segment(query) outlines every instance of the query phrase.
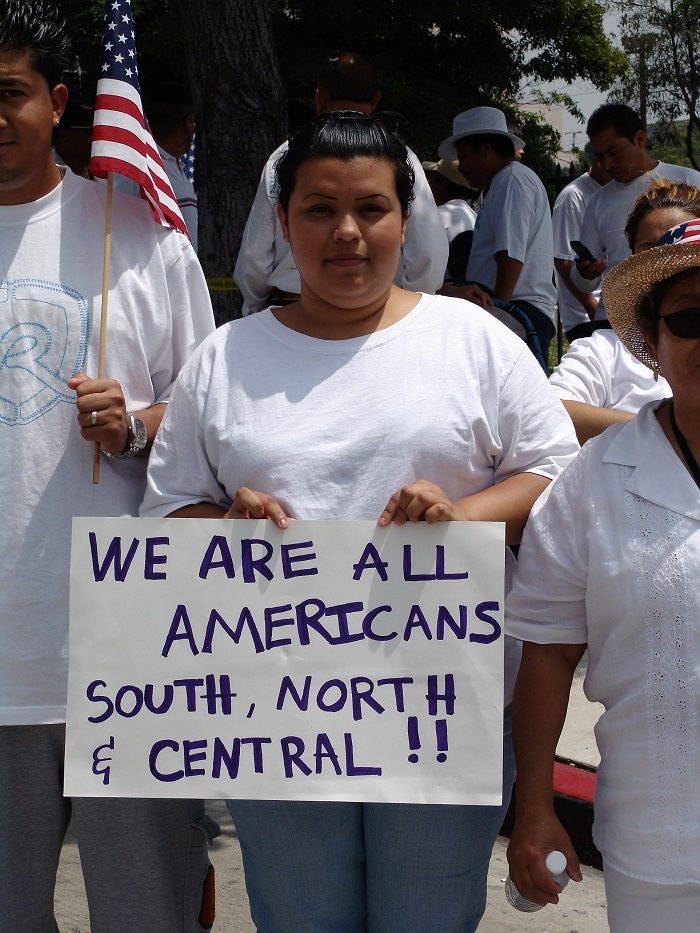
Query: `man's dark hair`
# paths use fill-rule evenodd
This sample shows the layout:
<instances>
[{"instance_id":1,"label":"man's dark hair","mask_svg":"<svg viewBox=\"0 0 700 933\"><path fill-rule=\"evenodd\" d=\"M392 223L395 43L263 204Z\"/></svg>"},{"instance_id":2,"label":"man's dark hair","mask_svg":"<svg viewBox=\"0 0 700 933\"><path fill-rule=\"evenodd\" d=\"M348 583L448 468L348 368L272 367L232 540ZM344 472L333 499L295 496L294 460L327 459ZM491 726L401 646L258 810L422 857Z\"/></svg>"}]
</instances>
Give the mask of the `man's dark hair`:
<instances>
[{"instance_id":1,"label":"man's dark hair","mask_svg":"<svg viewBox=\"0 0 700 933\"><path fill-rule=\"evenodd\" d=\"M498 134L477 134L468 136L455 140L456 145L462 144L467 146L472 149L477 150L484 144L489 144L497 155L501 158L513 158L515 155L515 149L514 145L509 137Z\"/></svg>"},{"instance_id":2,"label":"man's dark hair","mask_svg":"<svg viewBox=\"0 0 700 933\"><path fill-rule=\"evenodd\" d=\"M28 50L31 66L45 78L51 90L60 81L68 63L69 44L65 31L65 21L56 4L39 0L0 0L0 51L6 52Z\"/></svg>"},{"instance_id":3,"label":"man's dark hair","mask_svg":"<svg viewBox=\"0 0 700 933\"><path fill-rule=\"evenodd\" d=\"M330 158L347 161L360 157L378 158L387 160L393 168L397 195L404 217L408 214L413 195L415 176L405 145L398 136L389 132L377 118L353 111L335 111L321 116L314 122L300 129L290 138L288 150L280 157L275 167L279 201L286 211L295 184L298 169L304 162L318 158Z\"/></svg>"},{"instance_id":4,"label":"man's dark hair","mask_svg":"<svg viewBox=\"0 0 700 933\"><path fill-rule=\"evenodd\" d=\"M639 115L629 106L619 103L610 103L599 106L591 115L587 124L587 135L591 138L606 129L613 129L618 136L633 140L637 132L645 129Z\"/></svg>"},{"instance_id":5,"label":"man's dark hair","mask_svg":"<svg viewBox=\"0 0 700 933\"><path fill-rule=\"evenodd\" d=\"M361 103L371 103L378 89L376 71L369 61L359 54L354 52L343 52L329 57L322 66L317 77L317 86L327 91L331 100L336 101L351 101Z\"/></svg>"},{"instance_id":6,"label":"man's dark hair","mask_svg":"<svg viewBox=\"0 0 700 933\"><path fill-rule=\"evenodd\" d=\"M166 81L144 89L144 108L152 131L157 134L170 132L194 112L194 104L189 87L185 83L174 81Z\"/></svg>"}]
</instances>

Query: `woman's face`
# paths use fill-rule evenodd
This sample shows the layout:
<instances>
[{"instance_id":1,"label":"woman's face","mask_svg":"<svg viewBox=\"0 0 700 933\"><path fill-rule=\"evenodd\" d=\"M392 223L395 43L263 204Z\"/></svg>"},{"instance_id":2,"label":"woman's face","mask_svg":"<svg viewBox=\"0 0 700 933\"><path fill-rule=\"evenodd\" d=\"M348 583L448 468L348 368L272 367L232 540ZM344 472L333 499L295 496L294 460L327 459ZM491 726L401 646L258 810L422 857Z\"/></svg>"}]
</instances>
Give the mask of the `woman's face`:
<instances>
[{"instance_id":1,"label":"woman's face","mask_svg":"<svg viewBox=\"0 0 700 933\"><path fill-rule=\"evenodd\" d=\"M391 287L397 266L406 222L397 196L393 165L388 160L380 158L359 157L349 161L323 157L309 160L299 166L287 210L280 205L278 211L284 235L290 245L302 282L302 302L305 294L311 293L327 305L341 309L357 309L369 306L381 299Z\"/></svg>"},{"instance_id":2,"label":"woman's face","mask_svg":"<svg viewBox=\"0 0 700 933\"><path fill-rule=\"evenodd\" d=\"M691 405L700 411L700 338L685 338L675 336L664 322L663 318L681 311L692 310L700 311L700 269L692 275L670 285L659 310L660 316L656 341L646 338L647 350L659 362L663 374L673 389L674 398Z\"/></svg>"},{"instance_id":3,"label":"woman's face","mask_svg":"<svg viewBox=\"0 0 700 933\"><path fill-rule=\"evenodd\" d=\"M660 238L669 230L676 225L697 219L696 215L675 207L652 209L640 222L638 226L634 246L634 254L656 246Z\"/></svg>"}]
</instances>

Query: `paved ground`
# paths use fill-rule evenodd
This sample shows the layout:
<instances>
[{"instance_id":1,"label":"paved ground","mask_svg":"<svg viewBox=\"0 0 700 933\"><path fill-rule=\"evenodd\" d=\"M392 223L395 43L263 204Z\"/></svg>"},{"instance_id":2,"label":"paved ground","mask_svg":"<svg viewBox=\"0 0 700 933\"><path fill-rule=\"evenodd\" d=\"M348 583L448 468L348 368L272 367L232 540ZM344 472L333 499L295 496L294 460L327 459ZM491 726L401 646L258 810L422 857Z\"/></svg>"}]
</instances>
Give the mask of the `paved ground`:
<instances>
[{"instance_id":1,"label":"paved ground","mask_svg":"<svg viewBox=\"0 0 700 933\"><path fill-rule=\"evenodd\" d=\"M507 873L505 854L506 840L499 838L494 848L489 871L487 910L478 933L575 933L605 933L607 929L604 886L601 872L584 867L584 880L580 885L570 884L565 891L558 906L550 906L534 914L522 914L510 907L504 896L504 883ZM256 933L249 912L239 848L234 829L223 802L215 801L210 804L210 812L222 825L222 837L216 841L212 854L217 874L217 922L214 929L223 933ZM84 889L75 842L69 836L64 847L56 890L57 916L61 933L90 933ZM559 749L561 755L590 764L598 764L598 756L592 729L601 709L587 702L582 693L583 667L575 678L569 713Z\"/></svg>"}]
</instances>

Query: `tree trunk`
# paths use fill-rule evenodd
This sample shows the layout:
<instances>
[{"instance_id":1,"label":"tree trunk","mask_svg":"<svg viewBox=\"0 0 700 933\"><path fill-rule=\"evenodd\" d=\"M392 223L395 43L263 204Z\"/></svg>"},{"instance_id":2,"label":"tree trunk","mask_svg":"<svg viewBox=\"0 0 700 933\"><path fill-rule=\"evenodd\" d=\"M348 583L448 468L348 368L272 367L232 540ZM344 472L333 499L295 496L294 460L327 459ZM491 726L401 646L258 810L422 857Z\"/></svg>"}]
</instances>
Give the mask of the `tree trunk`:
<instances>
[{"instance_id":1,"label":"tree trunk","mask_svg":"<svg viewBox=\"0 0 700 933\"><path fill-rule=\"evenodd\" d=\"M264 162L286 136L286 97L280 76L270 26L268 0L178 0L186 44L187 66L196 108L197 168L199 219L199 257L210 286L217 325L238 316L241 305L240 293L232 288L232 275L244 227Z\"/></svg>"}]
</instances>

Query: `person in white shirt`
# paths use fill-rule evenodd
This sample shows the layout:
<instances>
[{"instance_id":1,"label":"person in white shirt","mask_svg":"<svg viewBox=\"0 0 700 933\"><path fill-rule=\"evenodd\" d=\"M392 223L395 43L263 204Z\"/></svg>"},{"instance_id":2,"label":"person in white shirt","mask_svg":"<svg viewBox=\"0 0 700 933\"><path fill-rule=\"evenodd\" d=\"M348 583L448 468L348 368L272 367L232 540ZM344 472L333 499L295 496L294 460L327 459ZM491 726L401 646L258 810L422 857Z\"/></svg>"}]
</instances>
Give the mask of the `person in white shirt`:
<instances>
[{"instance_id":1,"label":"person in white shirt","mask_svg":"<svg viewBox=\"0 0 700 933\"><path fill-rule=\"evenodd\" d=\"M550 382L572 418L580 444L598 434L610 425L631 419L646 402L666 397L671 391L664 378L652 373L627 350L612 330L603 330L574 342L550 377ZM675 224L700 217L700 190L690 185L655 180L637 202L626 223L625 234L632 252L637 253L653 247L665 231Z\"/></svg>"},{"instance_id":2,"label":"person in white shirt","mask_svg":"<svg viewBox=\"0 0 700 933\"><path fill-rule=\"evenodd\" d=\"M194 103L189 88L181 82L169 81L150 86L144 96L144 106L151 131L185 223L194 251L198 251L198 201L194 185L184 173L182 167L182 158L190 150L195 130L195 118ZM114 181L115 189L134 196L139 196L139 186L129 178L116 174Z\"/></svg>"},{"instance_id":3,"label":"person in white shirt","mask_svg":"<svg viewBox=\"0 0 700 933\"><path fill-rule=\"evenodd\" d=\"M594 156L611 177L611 181L590 198L584 215L579 238L592 254L595 261L578 262L572 276L573 283L582 290L588 287L586 279L595 281L599 274L605 276L621 261L629 256L631 251L624 233L626 220L638 198L644 193L654 179L685 183L700 188L700 172L690 168L660 162L652 157L647 149L647 135L639 116L632 108L622 104L611 103L602 105L589 118L587 130ZM596 320L605 319L604 303L599 303L596 313Z\"/></svg>"},{"instance_id":4,"label":"person in white shirt","mask_svg":"<svg viewBox=\"0 0 700 933\"><path fill-rule=\"evenodd\" d=\"M457 161L441 159L437 162L426 161L422 163L424 169L446 232L450 249L445 277L447 283L463 284L466 279L466 270L477 213L474 202L480 193L471 188L459 171Z\"/></svg>"},{"instance_id":5,"label":"person in white shirt","mask_svg":"<svg viewBox=\"0 0 700 933\"><path fill-rule=\"evenodd\" d=\"M571 272L577 257L570 241L580 239L581 227L587 204L593 194L610 180L600 162L594 160L590 170L575 179L561 191L555 201L552 211L555 277L560 321L569 341L591 334L600 292L581 291L571 280Z\"/></svg>"},{"instance_id":6,"label":"person in white shirt","mask_svg":"<svg viewBox=\"0 0 700 933\"><path fill-rule=\"evenodd\" d=\"M278 200L275 184L275 165L288 147L286 141L272 153L264 167L244 232L234 271L234 278L244 298L243 315L262 310L272 302L296 300L300 292L299 274L288 244L283 235L277 213ZM447 238L423 169L416 155L408 150L416 181L410 217L395 274L396 283L408 289L434 294L442 284L448 256ZM375 110L381 97L374 68L365 58L354 52L345 52L328 58L319 72L314 102L317 115L345 110L370 114Z\"/></svg>"},{"instance_id":7,"label":"person in white shirt","mask_svg":"<svg viewBox=\"0 0 700 933\"><path fill-rule=\"evenodd\" d=\"M67 682L71 521L74 516L136 515L145 483L147 452L159 426L176 374L197 344L214 329L213 316L203 273L186 236L155 224L146 203L115 193L112 204L109 315L104 378L97 379L106 202L106 189L57 166L51 155L51 134L65 107L68 91L60 79L68 60L64 21L55 4L41 0L1 0L0 5L0 271L0 512L0 782L3 804L0 820L0 928L18 933L54 933L54 893L61 846L70 820L79 847L93 933L199 933L213 922L213 890L206 844L214 829L201 801L100 798L102 779L96 779L95 796L64 797L63 790ZM95 442L102 453L99 485L92 482Z\"/></svg>"},{"instance_id":8,"label":"person in white shirt","mask_svg":"<svg viewBox=\"0 0 700 933\"><path fill-rule=\"evenodd\" d=\"M487 190L477 218L467 272L467 281L476 284L464 290L463 296L483 305L489 305L491 297L514 304L528 316L537 333L543 358L555 331L555 313L556 293L552 283L553 249L551 214L545 187L535 174L514 157L525 142L508 131L504 112L492 107L477 107L457 115L453 122L453 134L440 145L438 152L442 158L458 158L460 171L473 187Z\"/></svg>"},{"instance_id":9,"label":"person in white shirt","mask_svg":"<svg viewBox=\"0 0 700 933\"><path fill-rule=\"evenodd\" d=\"M700 222L694 219L669 232L658 247L637 253L612 270L602 285L610 322L627 349L654 372L664 372L673 396L647 404L634 420L615 426L590 442L533 508L520 549L515 583L506 603L506 630L524 642L514 704L518 807L508 853L511 877L521 894L540 905L557 903L561 888L545 868L545 855L556 848L566 854L568 876L581 881L578 859L569 836L553 812L552 767L575 669L587 647L586 697L606 707L595 729L601 760L597 775L593 837L603 859L610 933L680 933L697 929L700 912L700 715L700 586L700 388Z\"/></svg>"}]
</instances>

